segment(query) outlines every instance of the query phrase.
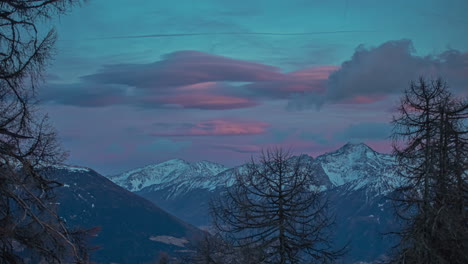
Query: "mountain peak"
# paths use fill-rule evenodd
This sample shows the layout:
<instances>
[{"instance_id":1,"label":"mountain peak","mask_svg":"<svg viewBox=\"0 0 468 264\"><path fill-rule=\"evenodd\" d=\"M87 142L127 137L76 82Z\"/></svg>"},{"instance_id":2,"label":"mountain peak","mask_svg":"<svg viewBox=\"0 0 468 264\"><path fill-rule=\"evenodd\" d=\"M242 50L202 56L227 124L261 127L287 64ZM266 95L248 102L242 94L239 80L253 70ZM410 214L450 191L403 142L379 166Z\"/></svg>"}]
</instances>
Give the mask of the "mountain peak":
<instances>
[{"instance_id":1,"label":"mountain peak","mask_svg":"<svg viewBox=\"0 0 468 264\"><path fill-rule=\"evenodd\" d=\"M295 161L300 160L302 162L313 162L314 158L306 154L299 154L301 155L296 155L291 157L292 160Z\"/></svg>"},{"instance_id":2,"label":"mountain peak","mask_svg":"<svg viewBox=\"0 0 468 264\"><path fill-rule=\"evenodd\" d=\"M340 148L339 147L338 151L343 152L374 152L374 150L370 147L364 143L356 143L348 142Z\"/></svg>"},{"instance_id":3,"label":"mountain peak","mask_svg":"<svg viewBox=\"0 0 468 264\"><path fill-rule=\"evenodd\" d=\"M122 174L123 175L130 175L136 173L147 171L151 171L155 169L162 168L172 168L172 167L176 168L185 167L183 168L190 166L190 163L182 159L176 158L164 161L160 163L156 163L147 165L146 166L130 170Z\"/></svg>"},{"instance_id":4,"label":"mountain peak","mask_svg":"<svg viewBox=\"0 0 468 264\"><path fill-rule=\"evenodd\" d=\"M203 160L198 162L192 163L192 166L198 169L199 170L203 170L207 172L210 172L210 174L215 175L223 171L228 169L228 168L221 164L209 161Z\"/></svg>"},{"instance_id":5,"label":"mountain peak","mask_svg":"<svg viewBox=\"0 0 468 264\"><path fill-rule=\"evenodd\" d=\"M354 143L348 142L340 148L332 152L326 153L320 156L325 156L345 158L346 159L354 162L358 162L360 160L373 159L378 153L376 152L371 148L367 145L363 143Z\"/></svg>"},{"instance_id":6,"label":"mountain peak","mask_svg":"<svg viewBox=\"0 0 468 264\"><path fill-rule=\"evenodd\" d=\"M167 160L158 164L173 164L184 163L182 164L188 163L188 162L184 160L179 158L177 158L173 159Z\"/></svg>"},{"instance_id":7,"label":"mountain peak","mask_svg":"<svg viewBox=\"0 0 468 264\"><path fill-rule=\"evenodd\" d=\"M199 164L212 165L217 165L221 166L223 165L215 162L214 162L206 160L202 160L197 162L193 163L195 164Z\"/></svg>"},{"instance_id":8,"label":"mountain peak","mask_svg":"<svg viewBox=\"0 0 468 264\"><path fill-rule=\"evenodd\" d=\"M382 174L377 168L386 168L392 165L393 161L391 158L386 155L378 153L364 143L351 143L349 142L334 152L327 153L317 157L316 159L321 165L333 184L337 186L345 184L345 183L359 179L366 179L375 178Z\"/></svg>"},{"instance_id":9,"label":"mountain peak","mask_svg":"<svg viewBox=\"0 0 468 264\"><path fill-rule=\"evenodd\" d=\"M131 191L139 191L147 187L155 185L160 187L177 186L177 191L183 191L189 187L192 186L205 185L209 187L205 179L215 179L215 175L227 169L225 166L212 162L206 161L194 162L192 163L185 160L176 158L158 164L154 164L132 170L116 176L110 177L110 179L119 185ZM186 188L182 188L181 184L186 184Z\"/></svg>"}]
</instances>

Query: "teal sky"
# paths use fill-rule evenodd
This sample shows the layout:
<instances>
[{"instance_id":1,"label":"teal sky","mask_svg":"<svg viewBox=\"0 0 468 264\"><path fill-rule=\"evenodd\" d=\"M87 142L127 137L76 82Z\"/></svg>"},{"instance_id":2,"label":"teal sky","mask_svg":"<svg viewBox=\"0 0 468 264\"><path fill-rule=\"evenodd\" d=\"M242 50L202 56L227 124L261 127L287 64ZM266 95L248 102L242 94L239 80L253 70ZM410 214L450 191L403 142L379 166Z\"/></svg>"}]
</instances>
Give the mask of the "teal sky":
<instances>
[{"instance_id":1,"label":"teal sky","mask_svg":"<svg viewBox=\"0 0 468 264\"><path fill-rule=\"evenodd\" d=\"M208 159L231 166L242 163L263 147L278 145L314 155L333 149L348 141L362 141L381 151L388 151L389 122L400 91L405 88L411 79L419 75L445 77L456 93L466 93L468 66L467 2L462 0L388 1L366 0L292 0L286 1L268 0L233 1L227 0L195 1L91 0L54 22L59 34L56 58L50 69L42 94L44 105L61 136L64 147L71 152L69 163L93 167L105 173L115 173L135 167L172 158L195 160Z\"/></svg>"}]
</instances>

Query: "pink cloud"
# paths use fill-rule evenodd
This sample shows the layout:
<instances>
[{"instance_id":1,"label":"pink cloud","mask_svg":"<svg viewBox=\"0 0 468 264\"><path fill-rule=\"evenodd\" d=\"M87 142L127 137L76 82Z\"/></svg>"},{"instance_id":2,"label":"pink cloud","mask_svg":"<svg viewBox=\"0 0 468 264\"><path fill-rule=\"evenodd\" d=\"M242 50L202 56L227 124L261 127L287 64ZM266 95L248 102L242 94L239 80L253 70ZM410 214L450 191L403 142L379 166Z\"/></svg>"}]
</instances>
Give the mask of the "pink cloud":
<instances>
[{"instance_id":1,"label":"pink cloud","mask_svg":"<svg viewBox=\"0 0 468 264\"><path fill-rule=\"evenodd\" d=\"M160 133L161 132L153 133L151 135L158 136L226 136L249 135L264 134L269 124L263 122L245 121L236 121L222 120L218 120L213 120L203 121L195 124L188 127L170 128L168 131Z\"/></svg>"},{"instance_id":2,"label":"pink cloud","mask_svg":"<svg viewBox=\"0 0 468 264\"><path fill-rule=\"evenodd\" d=\"M179 105L185 108L214 109L227 109L247 107L257 105L249 97L258 97L268 99L288 99L292 93L315 92L324 92L326 80L331 73L337 70L339 66L327 65L304 69L289 73L281 73L279 68L268 65L195 51L178 51L164 56L162 60L149 64L127 65L118 65L106 66L99 72L92 75L84 76L83 80L94 83L126 85L145 89L146 93L157 94L158 98L142 100L148 101ZM251 83L244 86L228 86L228 82L246 82ZM238 91L248 89L248 95ZM187 95L187 92L199 92L199 94ZM166 98L161 98L160 94L166 94Z\"/></svg>"},{"instance_id":3,"label":"pink cloud","mask_svg":"<svg viewBox=\"0 0 468 264\"><path fill-rule=\"evenodd\" d=\"M256 106L261 99L263 103L269 100L289 99L288 108L293 109L302 109L320 106L327 102L333 104L369 104L388 99L388 96L400 94L402 89L408 86L409 81L413 80L420 75L429 76L442 76L456 93L466 93L468 68L466 63L468 59L468 53L455 50L448 50L442 53L423 57L415 54L410 40L398 40L384 43L380 46L367 48L360 45L350 59L343 62L341 66L325 65L302 69L288 73L282 72L280 68L247 60L242 60L196 51L179 51L168 54L153 63L133 64L117 64L105 66L93 74L81 77L81 82L74 84L51 84L41 96L42 101L55 104L74 105L84 107L101 107L113 105L127 105L157 108L171 106L186 108L222 110ZM57 81L51 76L50 81Z\"/></svg>"},{"instance_id":4,"label":"pink cloud","mask_svg":"<svg viewBox=\"0 0 468 264\"><path fill-rule=\"evenodd\" d=\"M228 153L237 152L235 153L240 153L257 154L261 152L262 148L262 147L258 145L240 144L218 144L213 147L217 148L222 149L229 151ZM247 157L244 158L247 160Z\"/></svg>"},{"instance_id":5,"label":"pink cloud","mask_svg":"<svg viewBox=\"0 0 468 264\"><path fill-rule=\"evenodd\" d=\"M247 85L238 87L226 85L228 84L213 81L196 83L177 87L172 90L173 95L167 96L163 98L159 97L159 101L172 105L178 105L184 108L213 109L232 109L250 107L259 104L249 97L258 97L268 99L287 99L293 94L297 93L312 92L318 92L322 94L326 91L326 82L330 74L338 69L338 66L330 65L321 66L309 68L285 74L278 73L263 76L261 73L257 81ZM232 95L246 89L249 91L248 95ZM225 82L229 78L224 78Z\"/></svg>"},{"instance_id":6,"label":"pink cloud","mask_svg":"<svg viewBox=\"0 0 468 264\"><path fill-rule=\"evenodd\" d=\"M217 82L202 82L200 83L199 83L188 85L178 87L177 90L182 91L200 91L213 90L219 87Z\"/></svg>"},{"instance_id":7,"label":"pink cloud","mask_svg":"<svg viewBox=\"0 0 468 264\"><path fill-rule=\"evenodd\" d=\"M285 99L290 98L291 95L297 93L313 92L324 93L326 90L326 83L330 74L340 68L338 66L328 65L304 69L286 74L282 78L270 81L257 82L252 84L246 85L253 93L263 97Z\"/></svg>"},{"instance_id":8,"label":"pink cloud","mask_svg":"<svg viewBox=\"0 0 468 264\"><path fill-rule=\"evenodd\" d=\"M211 94L205 92L192 94L187 93L164 97L148 98L144 99L148 103L155 102L160 104L177 105L183 108L208 109L212 110L233 109L243 108L250 107L257 105L255 101L246 98L231 96Z\"/></svg>"},{"instance_id":9,"label":"pink cloud","mask_svg":"<svg viewBox=\"0 0 468 264\"><path fill-rule=\"evenodd\" d=\"M282 78L282 74L278 72L279 68L263 64L243 60L239 60L230 58L197 51L178 51L165 56L167 63L163 66L168 73L173 73L177 72L179 77L183 77L187 73L192 76L213 81L262 81L280 79ZM198 73L194 75L193 73Z\"/></svg>"},{"instance_id":10,"label":"pink cloud","mask_svg":"<svg viewBox=\"0 0 468 264\"><path fill-rule=\"evenodd\" d=\"M283 74L279 72L279 68L249 61L239 60L197 51L178 51L164 56L163 60L147 64L125 64L106 66L99 72L94 74L82 77L84 81L106 84L118 84L131 86L139 88L154 89L158 90L207 82L225 81L240 82L249 82L273 80L277 80L283 78Z\"/></svg>"},{"instance_id":11,"label":"pink cloud","mask_svg":"<svg viewBox=\"0 0 468 264\"><path fill-rule=\"evenodd\" d=\"M296 79L303 80L327 80L331 73L332 73L340 68L340 66L332 65L325 65L321 66L304 69L290 73L290 77L291 76Z\"/></svg>"},{"instance_id":12,"label":"pink cloud","mask_svg":"<svg viewBox=\"0 0 468 264\"><path fill-rule=\"evenodd\" d=\"M273 99L288 99L293 94L308 92L317 92L324 93L328 76L339 68L338 66L328 65L304 69L288 73L282 73L279 68L268 65L195 51L178 51L164 56L162 60L146 64L121 64L104 66L100 71L94 74L82 77L83 84L86 88L91 84L97 87L113 85L117 87L132 87L133 93L128 93L120 89L108 89L94 99L94 105L125 104L135 104L146 107L157 108L162 106L173 105L177 107L201 109L235 109L255 106L259 104L252 98ZM105 97L106 93L116 94L123 100L110 100L106 98L99 99ZM249 84L236 86L229 83L240 82ZM83 88L78 91L83 93Z\"/></svg>"},{"instance_id":13,"label":"pink cloud","mask_svg":"<svg viewBox=\"0 0 468 264\"><path fill-rule=\"evenodd\" d=\"M339 104L369 104L381 101L387 98L387 96L383 95L373 95L369 96L359 95L360 96L355 96L351 98L344 99L337 102Z\"/></svg>"}]
</instances>

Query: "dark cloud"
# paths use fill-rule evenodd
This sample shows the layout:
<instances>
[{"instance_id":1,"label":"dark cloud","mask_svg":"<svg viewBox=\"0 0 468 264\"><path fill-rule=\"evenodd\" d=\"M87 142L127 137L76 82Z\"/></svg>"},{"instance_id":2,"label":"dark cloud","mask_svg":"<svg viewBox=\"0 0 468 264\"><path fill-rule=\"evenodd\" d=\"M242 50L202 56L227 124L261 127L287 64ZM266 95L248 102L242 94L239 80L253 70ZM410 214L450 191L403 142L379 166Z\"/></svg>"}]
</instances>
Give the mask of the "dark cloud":
<instances>
[{"instance_id":1,"label":"dark cloud","mask_svg":"<svg viewBox=\"0 0 468 264\"><path fill-rule=\"evenodd\" d=\"M423 67L425 63L423 58L412 56L413 48L410 40L403 40L399 41L393 41L385 43L378 47L372 49L368 49L363 46L359 46L350 60L343 63L341 68L330 75L328 83L328 91L327 96L329 100L335 100L346 99L361 95L384 94L401 90L411 80L417 76L417 71Z\"/></svg>"},{"instance_id":2,"label":"dark cloud","mask_svg":"<svg viewBox=\"0 0 468 264\"><path fill-rule=\"evenodd\" d=\"M258 154L262 149L261 147L257 145L247 144L219 144L212 147L239 153L254 154Z\"/></svg>"},{"instance_id":3,"label":"dark cloud","mask_svg":"<svg viewBox=\"0 0 468 264\"><path fill-rule=\"evenodd\" d=\"M153 108L157 106L184 108L196 109L213 110L234 109L250 107L254 106L258 104L255 100L243 95L237 90L241 89L225 83L209 82L204 82L190 85L175 87L170 90L170 92L160 94L156 91L143 91L147 94L139 100L138 104L143 107L148 108Z\"/></svg>"},{"instance_id":4,"label":"dark cloud","mask_svg":"<svg viewBox=\"0 0 468 264\"><path fill-rule=\"evenodd\" d=\"M314 93L323 94L326 90L326 84L329 74L337 70L337 66L331 66L325 65L316 67L304 69L286 74L281 79L268 81L257 82L245 85L250 94L261 98L276 99L289 99L293 95L313 92Z\"/></svg>"},{"instance_id":5,"label":"dark cloud","mask_svg":"<svg viewBox=\"0 0 468 264\"><path fill-rule=\"evenodd\" d=\"M115 85L111 85L87 83L67 84L55 84L51 83L44 86L39 92L39 99L42 103L53 104L58 104L85 107L103 107L113 105L122 105L131 103L132 99L127 95L125 90L129 88Z\"/></svg>"},{"instance_id":6,"label":"dark cloud","mask_svg":"<svg viewBox=\"0 0 468 264\"><path fill-rule=\"evenodd\" d=\"M218 120L209 120L200 122L193 124L170 125L162 129L158 129L158 131L150 132L151 135L156 136L169 136L174 137L197 136L228 136L249 135L264 134L269 124L262 122L241 121L217 119ZM156 128L159 124L155 124Z\"/></svg>"},{"instance_id":7,"label":"dark cloud","mask_svg":"<svg viewBox=\"0 0 468 264\"><path fill-rule=\"evenodd\" d=\"M377 47L367 48L363 45L358 46L351 59L342 63L341 68L331 74L326 84L327 92L325 97L318 96L314 93L296 98L290 102L290 108L305 108L325 102L334 103L370 103L384 99L387 95L400 93L408 86L410 82L422 76L430 79L441 77L456 91L460 91L468 86L468 54L455 50L448 50L439 54L424 57L416 55L411 40L398 40L387 42Z\"/></svg>"},{"instance_id":8,"label":"dark cloud","mask_svg":"<svg viewBox=\"0 0 468 264\"><path fill-rule=\"evenodd\" d=\"M195 51L180 51L164 55L161 61L147 64L120 64L104 66L99 72L82 77L80 83L68 85L50 84L43 97L46 102L83 106L105 106L113 104L129 104L147 108L170 107L215 110L244 108L259 105L259 100L278 99L287 99L293 94L315 91L323 93L325 89L324 85L330 73L336 70L336 66L323 66L303 69L295 72L287 73L281 73L278 68L253 62L233 59Z\"/></svg>"},{"instance_id":9,"label":"dark cloud","mask_svg":"<svg viewBox=\"0 0 468 264\"><path fill-rule=\"evenodd\" d=\"M259 104L253 100L246 98L230 96L212 94L206 93L197 93L195 94L179 94L167 97L155 98L157 103L163 103L166 105L176 105L185 108L195 109L214 110L234 109L251 107ZM151 100L144 99L145 104L151 103Z\"/></svg>"},{"instance_id":10,"label":"dark cloud","mask_svg":"<svg viewBox=\"0 0 468 264\"><path fill-rule=\"evenodd\" d=\"M341 67L324 65L286 73L281 72L279 68L254 62L229 58L196 51L178 51L163 56L162 60L146 64L118 64L105 66L97 73L81 77L81 82L76 84L49 84L42 96L43 101L51 103L94 107L124 104L148 108L183 108L213 110L234 109L257 106L263 100L289 99L288 108L295 110L319 106L326 103L367 104L385 99L388 95L400 93L411 81L421 76L432 78L443 77L454 90L466 89L468 85L468 54L451 49L437 55L421 57L414 54L411 40L388 41L375 48L358 47L351 59L342 63Z\"/></svg>"},{"instance_id":11,"label":"dark cloud","mask_svg":"<svg viewBox=\"0 0 468 264\"><path fill-rule=\"evenodd\" d=\"M118 64L105 66L97 73L81 77L81 82L76 84L49 84L41 96L43 102L81 106L106 106L114 104L128 104L148 108L171 107L214 110L244 108L259 104L244 91L245 87L229 85L229 82L244 82L242 83L269 81L284 79L285 75L279 72L278 68L253 62L238 60L196 51L181 51L164 55L161 61L147 64Z\"/></svg>"},{"instance_id":12,"label":"dark cloud","mask_svg":"<svg viewBox=\"0 0 468 264\"><path fill-rule=\"evenodd\" d=\"M282 79L282 74L278 72L278 68L253 62L238 60L196 51L179 51L163 56L163 60L154 63L146 64L128 64L110 65L106 66L98 73L81 77L86 81L105 84L121 84L141 88L162 90L178 86L191 85L196 83L226 81L235 82L249 82Z\"/></svg>"}]
</instances>

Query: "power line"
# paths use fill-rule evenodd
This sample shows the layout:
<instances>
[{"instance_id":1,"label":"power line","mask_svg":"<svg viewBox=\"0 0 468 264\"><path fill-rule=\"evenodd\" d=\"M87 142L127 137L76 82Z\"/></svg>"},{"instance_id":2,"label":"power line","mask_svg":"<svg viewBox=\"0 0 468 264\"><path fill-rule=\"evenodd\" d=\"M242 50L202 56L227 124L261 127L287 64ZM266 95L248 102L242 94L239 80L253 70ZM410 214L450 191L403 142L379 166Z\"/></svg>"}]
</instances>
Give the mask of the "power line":
<instances>
[{"instance_id":1,"label":"power line","mask_svg":"<svg viewBox=\"0 0 468 264\"><path fill-rule=\"evenodd\" d=\"M107 37L91 38L88 40L94 40L117 39L126 39L149 38L154 38L177 37L205 36L226 35L252 35L275 36L301 36L314 35L335 34L358 33L366 33L377 32L374 30L350 30L348 31L344 30L339 31L326 31L308 32L288 33L266 32L213 32L191 33L181 33L159 34L133 35L115 36Z\"/></svg>"}]
</instances>

